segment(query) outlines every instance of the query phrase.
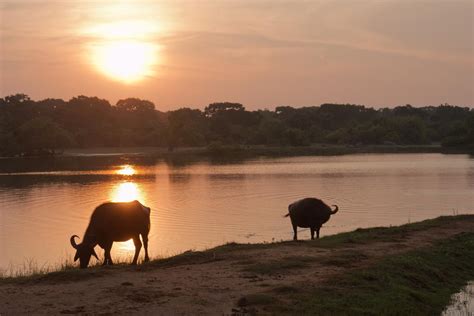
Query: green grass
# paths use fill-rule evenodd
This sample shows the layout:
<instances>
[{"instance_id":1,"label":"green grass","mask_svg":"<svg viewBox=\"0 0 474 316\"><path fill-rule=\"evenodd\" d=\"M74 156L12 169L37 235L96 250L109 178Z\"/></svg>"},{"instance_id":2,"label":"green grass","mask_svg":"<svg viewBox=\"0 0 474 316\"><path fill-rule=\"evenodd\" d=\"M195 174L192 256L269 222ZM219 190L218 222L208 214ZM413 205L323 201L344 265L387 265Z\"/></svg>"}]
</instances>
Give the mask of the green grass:
<instances>
[{"instance_id":1,"label":"green grass","mask_svg":"<svg viewBox=\"0 0 474 316\"><path fill-rule=\"evenodd\" d=\"M27 278L34 275L38 276L61 271L66 271L74 268L74 264L71 260L65 259L60 263L56 265L39 265L35 260L31 259L26 259L22 264L15 266L11 266L5 269L0 270L0 280L14 279L18 279Z\"/></svg>"},{"instance_id":2,"label":"green grass","mask_svg":"<svg viewBox=\"0 0 474 316\"><path fill-rule=\"evenodd\" d=\"M313 241L311 245L315 247L327 248L331 248L343 246L347 246L351 244L370 243L375 241L386 242L400 241L407 237L410 233L425 230L431 228L446 226L461 221L468 221L474 223L474 215L458 215L456 216L442 216L437 218L414 223L391 227L379 227L359 229L349 232L330 236L326 236L318 240Z\"/></svg>"},{"instance_id":3,"label":"green grass","mask_svg":"<svg viewBox=\"0 0 474 316\"><path fill-rule=\"evenodd\" d=\"M294 303L284 305L272 304L272 311L276 313L300 315L439 315L445 307L449 304L451 295L457 292L470 280L474 280L474 233L464 233L430 247L383 259L374 265L363 269L348 271L337 279L315 287L302 293L289 293L286 298Z\"/></svg>"},{"instance_id":4,"label":"green grass","mask_svg":"<svg viewBox=\"0 0 474 316\"><path fill-rule=\"evenodd\" d=\"M38 265L36 261L31 259L27 260L22 264L15 266L10 266L8 269L0 270L0 283L32 283L39 282L50 283L73 282L102 276L108 273L112 270L122 269L125 266L132 260L124 257L119 257L115 259L113 266L102 267L102 260L90 264L88 269L79 269L78 264L67 258L55 265Z\"/></svg>"}]
</instances>

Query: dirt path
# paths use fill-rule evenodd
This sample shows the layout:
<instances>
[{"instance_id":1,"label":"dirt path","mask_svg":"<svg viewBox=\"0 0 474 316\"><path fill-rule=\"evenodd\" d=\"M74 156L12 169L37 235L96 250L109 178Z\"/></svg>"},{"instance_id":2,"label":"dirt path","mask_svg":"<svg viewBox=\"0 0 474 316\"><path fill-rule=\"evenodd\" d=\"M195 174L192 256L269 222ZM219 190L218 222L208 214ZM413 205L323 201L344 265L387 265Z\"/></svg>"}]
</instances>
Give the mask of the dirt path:
<instances>
[{"instance_id":1,"label":"dirt path","mask_svg":"<svg viewBox=\"0 0 474 316\"><path fill-rule=\"evenodd\" d=\"M94 268L87 271L70 271L44 277L0 283L0 315L35 314L100 314L187 315L205 314L220 315L243 314L244 309L237 307L239 301L244 306L243 297L250 294L265 293L277 289L293 288L305 284L314 284L332 278L336 279L337 275L347 270L369 266L383 257L427 246L436 241L448 238L463 232L474 232L474 215L460 220L450 220L446 224L420 229L401 231L386 238L370 238L363 242L353 242L349 240L333 247L318 241L288 242L269 245L241 246L229 246L222 250L210 251L190 256L185 260L180 260L129 267Z\"/></svg>"}]
</instances>

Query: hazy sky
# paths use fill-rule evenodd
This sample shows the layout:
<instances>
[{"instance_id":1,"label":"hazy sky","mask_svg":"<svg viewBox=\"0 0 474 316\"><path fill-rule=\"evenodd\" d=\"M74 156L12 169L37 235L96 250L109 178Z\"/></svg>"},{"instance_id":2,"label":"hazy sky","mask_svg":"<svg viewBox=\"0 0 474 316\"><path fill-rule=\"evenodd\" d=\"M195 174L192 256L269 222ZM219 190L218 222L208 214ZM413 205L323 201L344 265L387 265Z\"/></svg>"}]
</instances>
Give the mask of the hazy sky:
<instances>
[{"instance_id":1,"label":"hazy sky","mask_svg":"<svg viewBox=\"0 0 474 316\"><path fill-rule=\"evenodd\" d=\"M23 92L35 99L51 97L67 99L81 94L109 99L113 103L124 97L138 97L151 100L162 110L184 106L201 107L216 101L240 101L249 109L274 107L280 105L307 106L328 102L364 104L369 106L422 105L437 105L441 102L474 107L474 1L440 0L389 0L253 1L97 1L64 0L60 1L0 0L1 15L0 54L0 96Z\"/></svg>"}]
</instances>

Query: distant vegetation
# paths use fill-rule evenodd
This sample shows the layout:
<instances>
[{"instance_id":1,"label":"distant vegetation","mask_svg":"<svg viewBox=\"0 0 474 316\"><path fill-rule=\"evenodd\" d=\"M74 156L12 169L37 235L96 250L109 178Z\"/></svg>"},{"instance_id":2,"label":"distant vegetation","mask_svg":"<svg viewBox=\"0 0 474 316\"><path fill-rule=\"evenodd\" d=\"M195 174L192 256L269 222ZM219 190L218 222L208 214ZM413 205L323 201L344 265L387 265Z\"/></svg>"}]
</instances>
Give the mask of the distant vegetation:
<instances>
[{"instance_id":1,"label":"distant vegetation","mask_svg":"<svg viewBox=\"0 0 474 316\"><path fill-rule=\"evenodd\" d=\"M152 102L135 98L130 98L118 101L116 105L112 105L106 100L95 97L78 96L66 101L59 99L31 100L27 95L19 94L0 98L0 156L53 154L66 148L158 146L173 149L178 147L207 146L212 149L218 149L222 146L235 145L302 146L313 144L371 145L418 145L440 143L445 147L474 148L474 110L464 107L448 105L422 107L418 108L408 105L392 108L373 109L362 105L334 104L296 108L288 106L279 106L273 111L267 110L247 111L241 103L212 103L203 110L186 108L165 112L157 110Z\"/></svg>"}]
</instances>

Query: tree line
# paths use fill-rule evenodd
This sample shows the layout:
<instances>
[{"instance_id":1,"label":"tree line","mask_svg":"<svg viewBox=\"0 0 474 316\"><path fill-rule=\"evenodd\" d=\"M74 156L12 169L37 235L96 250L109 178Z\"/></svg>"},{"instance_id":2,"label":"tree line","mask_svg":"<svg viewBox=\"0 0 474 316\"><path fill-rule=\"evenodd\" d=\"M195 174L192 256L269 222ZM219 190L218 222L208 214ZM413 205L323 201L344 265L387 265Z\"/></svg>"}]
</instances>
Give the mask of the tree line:
<instances>
[{"instance_id":1,"label":"tree line","mask_svg":"<svg viewBox=\"0 0 474 316\"><path fill-rule=\"evenodd\" d=\"M474 109L446 104L437 106L415 107L410 105L377 109L351 104L328 104L296 108L289 106L280 106L272 110L261 110L249 111L240 103L223 102L210 104L203 110L186 107L165 112L159 111L152 102L135 98L119 100L114 106L107 100L95 97L79 96L66 101L59 99L32 100L26 94L17 94L0 98L0 156L14 155L51 154L66 148L157 146L172 149L176 147L230 145L304 146L316 144L379 145L418 145L438 143L448 147L474 148Z\"/></svg>"}]
</instances>

